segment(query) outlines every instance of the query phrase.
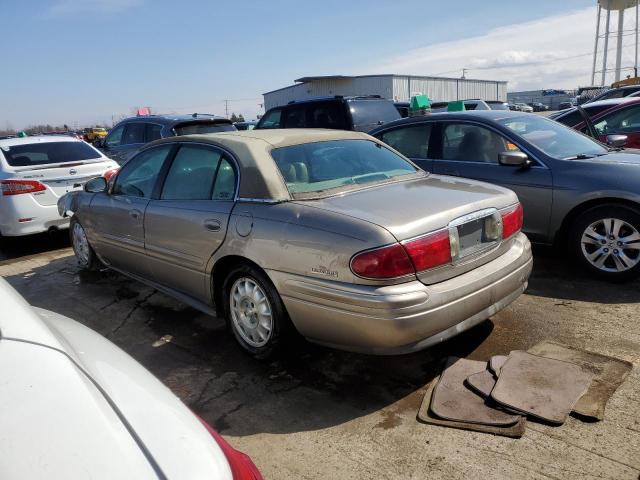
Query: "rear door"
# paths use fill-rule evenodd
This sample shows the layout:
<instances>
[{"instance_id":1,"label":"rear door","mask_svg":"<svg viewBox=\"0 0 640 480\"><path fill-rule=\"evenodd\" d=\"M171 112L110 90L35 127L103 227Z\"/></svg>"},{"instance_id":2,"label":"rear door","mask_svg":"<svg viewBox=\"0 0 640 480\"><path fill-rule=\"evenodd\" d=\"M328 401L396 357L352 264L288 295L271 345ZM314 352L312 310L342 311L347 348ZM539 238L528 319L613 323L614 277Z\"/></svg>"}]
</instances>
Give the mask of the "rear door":
<instances>
[{"instance_id":1,"label":"rear door","mask_svg":"<svg viewBox=\"0 0 640 480\"><path fill-rule=\"evenodd\" d=\"M150 273L145 255L144 215L158 182L162 168L172 149L173 145L165 144L145 151L136 156L121 169L116 178L110 192L96 194L92 201L88 220L90 229L93 234L92 243L97 252L111 265L126 272L149 278Z\"/></svg>"},{"instance_id":2,"label":"rear door","mask_svg":"<svg viewBox=\"0 0 640 480\"><path fill-rule=\"evenodd\" d=\"M433 173L477 179L509 188L516 192L524 208L524 231L530 235L532 239L542 241L547 238L553 197L553 185L551 171L543 164L532 158L533 165L525 168L501 165L498 160L499 153L507 151L516 151L520 149L517 144L496 131L472 122L440 122L438 130L439 145L434 150Z\"/></svg>"},{"instance_id":3,"label":"rear door","mask_svg":"<svg viewBox=\"0 0 640 480\"><path fill-rule=\"evenodd\" d=\"M145 216L145 243L151 270L155 280L159 283L206 302L210 301L209 289L206 283L206 265L211 256L222 244L225 238L229 217L234 204L237 175L234 162L221 150L209 145L181 144L166 175L159 198L152 200L148 205Z\"/></svg>"},{"instance_id":4,"label":"rear door","mask_svg":"<svg viewBox=\"0 0 640 480\"><path fill-rule=\"evenodd\" d=\"M428 152L433 122L425 122L423 123L411 124L388 130L376 135L381 140L404 155L409 158L421 168L427 171L432 171L432 160L429 159Z\"/></svg>"}]
</instances>

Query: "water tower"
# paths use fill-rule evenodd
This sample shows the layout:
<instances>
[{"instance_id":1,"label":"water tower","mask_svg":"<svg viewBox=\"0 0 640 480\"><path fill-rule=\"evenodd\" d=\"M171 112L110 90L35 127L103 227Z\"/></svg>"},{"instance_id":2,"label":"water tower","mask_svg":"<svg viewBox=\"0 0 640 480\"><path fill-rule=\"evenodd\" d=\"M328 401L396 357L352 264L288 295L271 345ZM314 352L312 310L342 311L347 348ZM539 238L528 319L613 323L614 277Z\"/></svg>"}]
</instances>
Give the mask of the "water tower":
<instances>
[{"instance_id":1,"label":"water tower","mask_svg":"<svg viewBox=\"0 0 640 480\"><path fill-rule=\"evenodd\" d=\"M633 76L637 76L638 58L638 4L640 0L597 0L597 20L591 84L596 86L596 74L599 73L601 78L599 84L604 86L607 72L612 70L607 68L607 63L609 48L609 38L615 35L616 39L616 55L614 73L615 71L615 81L619 81L621 77L621 70L626 70L632 67L622 67L623 36L634 35L635 53L635 59L633 65ZM632 29L624 30L624 21L625 11L631 8L635 8L635 22ZM612 32L610 28L612 12L616 12L618 24L617 30ZM600 53L602 60L602 70L596 70L598 64L597 58ZM605 16L604 34L600 34L603 12ZM599 45L601 38L603 43L601 51L599 51Z\"/></svg>"}]
</instances>

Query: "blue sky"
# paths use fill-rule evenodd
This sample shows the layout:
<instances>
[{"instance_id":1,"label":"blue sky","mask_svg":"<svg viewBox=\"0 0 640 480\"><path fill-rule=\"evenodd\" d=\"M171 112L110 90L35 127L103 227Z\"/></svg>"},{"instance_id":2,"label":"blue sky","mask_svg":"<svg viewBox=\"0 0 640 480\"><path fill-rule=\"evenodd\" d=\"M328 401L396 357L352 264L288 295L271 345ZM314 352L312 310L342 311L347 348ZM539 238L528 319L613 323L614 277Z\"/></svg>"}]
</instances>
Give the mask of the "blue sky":
<instances>
[{"instance_id":1,"label":"blue sky","mask_svg":"<svg viewBox=\"0 0 640 480\"><path fill-rule=\"evenodd\" d=\"M439 1L346 1L328 0L308 2L298 0L244 1L85 0L19 1L0 0L4 68L0 76L0 128L43 122L77 124L116 119L131 112L132 107L150 105L155 111L185 113L194 111L224 113L223 99L231 99L230 109L254 118L263 92L291 84L294 79L307 75L369 73L396 73L433 74L449 71L448 76L459 76L458 68L473 66L469 77L505 79L509 71L495 70L495 59L515 68L520 63L516 84L527 85L552 80L522 74L525 63L592 51L595 22L594 1L581 0ZM524 48L539 42L548 18L560 23L565 15L579 15L581 40L577 46L548 53L549 47ZM496 44L495 35L519 36L519 25L526 25L519 49L509 51L509 45ZM487 40L487 50L471 58L464 58L464 51ZM590 58L581 58L580 76L590 69ZM539 87L569 87L575 85L564 84ZM559 75L558 82L569 80Z\"/></svg>"}]
</instances>

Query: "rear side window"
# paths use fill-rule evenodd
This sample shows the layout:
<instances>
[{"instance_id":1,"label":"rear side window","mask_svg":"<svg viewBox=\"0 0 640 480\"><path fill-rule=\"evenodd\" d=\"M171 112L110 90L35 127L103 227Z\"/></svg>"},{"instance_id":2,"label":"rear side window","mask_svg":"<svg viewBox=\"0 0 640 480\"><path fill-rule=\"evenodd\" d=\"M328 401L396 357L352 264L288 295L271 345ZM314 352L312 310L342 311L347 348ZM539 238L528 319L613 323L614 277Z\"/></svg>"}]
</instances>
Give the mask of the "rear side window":
<instances>
[{"instance_id":1,"label":"rear side window","mask_svg":"<svg viewBox=\"0 0 640 480\"><path fill-rule=\"evenodd\" d=\"M161 138L161 133L162 127L161 125L153 124L146 124L146 141L149 142L156 140Z\"/></svg>"},{"instance_id":2,"label":"rear side window","mask_svg":"<svg viewBox=\"0 0 640 480\"><path fill-rule=\"evenodd\" d=\"M308 105L308 119L309 127L314 128L337 129L347 129L346 113L343 104L339 102L323 102L321 103L313 103Z\"/></svg>"},{"instance_id":3,"label":"rear side window","mask_svg":"<svg viewBox=\"0 0 640 480\"><path fill-rule=\"evenodd\" d=\"M368 132L377 126L402 118L392 102L388 100L350 100L348 104L352 117L354 129L359 131Z\"/></svg>"},{"instance_id":4,"label":"rear side window","mask_svg":"<svg viewBox=\"0 0 640 480\"><path fill-rule=\"evenodd\" d=\"M213 133L238 130L230 123L224 122L195 122L178 124L173 128L177 135L204 134L209 133Z\"/></svg>"},{"instance_id":5,"label":"rear side window","mask_svg":"<svg viewBox=\"0 0 640 480\"><path fill-rule=\"evenodd\" d=\"M265 129L274 129L281 128L281 121L282 111L279 107L268 111L261 119L256 128Z\"/></svg>"},{"instance_id":6,"label":"rear side window","mask_svg":"<svg viewBox=\"0 0 640 480\"><path fill-rule=\"evenodd\" d=\"M124 135L121 144L125 145L132 144L144 143L145 133L145 123L131 123L126 126Z\"/></svg>"},{"instance_id":7,"label":"rear side window","mask_svg":"<svg viewBox=\"0 0 640 480\"><path fill-rule=\"evenodd\" d=\"M306 116L307 105L298 105L285 108L282 115L282 128L303 128L308 127Z\"/></svg>"},{"instance_id":8,"label":"rear side window","mask_svg":"<svg viewBox=\"0 0 640 480\"><path fill-rule=\"evenodd\" d=\"M212 198L215 200L231 200L235 191L236 178L234 169L228 160L224 158L221 159L216 176Z\"/></svg>"},{"instance_id":9,"label":"rear side window","mask_svg":"<svg viewBox=\"0 0 640 480\"><path fill-rule=\"evenodd\" d=\"M383 142L410 158L427 159L429 141L430 139L431 127L430 123L421 124L408 126L384 132L380 137Z\"/></svg>"},{"instance_id":10,"label":"rear side window","mask_svg":"<svg viewBox=\"0 0 640 480\"><path fill-rule=\"evenodd\" d=\"M159 173L172 147L171 145L164 145L139 153L123 166L116 178L112 191L113 195L124 195L137 197L150 198L158 178Z\"/></svg>"},{"instance_id":11,"label":"rear side window","mask_svg":"<svg viewBox=\"0 0 640 480\"><path fill-rule=\"evenodd\" d=\"M222 155L220 151L210 148L198 146L182 146L178 152L169 170L163 188L161 198L167 200L211 200L213 193L214 181Z\"/></svg>"},{"instance_id":12,"label":"rear side window","mask_svg":"<svg viewBox=\"0 0 640 480\"><path fill-rule=\"evenodd\" d=\"M9 165L15 167L32 166L70 162L74 162L101 158L100 153L84 142L45 142L39 143L9 146L3 146L2 151Z\"/></svg>"}]
</instances>

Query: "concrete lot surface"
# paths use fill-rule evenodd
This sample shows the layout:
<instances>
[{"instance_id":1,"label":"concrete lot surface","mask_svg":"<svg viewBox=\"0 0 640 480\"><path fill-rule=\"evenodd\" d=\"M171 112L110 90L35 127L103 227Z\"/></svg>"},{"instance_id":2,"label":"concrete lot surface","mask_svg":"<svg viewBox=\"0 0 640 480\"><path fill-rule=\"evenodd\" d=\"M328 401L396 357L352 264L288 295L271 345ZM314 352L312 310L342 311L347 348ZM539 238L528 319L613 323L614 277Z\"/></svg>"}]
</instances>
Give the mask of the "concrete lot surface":
<instances>
[{"instance_id":1,"label":"concrete lot surface","mask_svg":"<svg viewBox=\"0 0 640 480\"><path fill-rule=\"evenodd\" d=\"M136 358L237 447L250 455L267 479L439 479L509 479L522 478L587 479L592 478L639 479L640 464L640 282L615 285L593 281L551 251L535 249L535 266L529 289L513 305L472 330L431 350L401 357L373 357L335 351L307 344L298 345L277 361L258 363L239 351L221 320L208 317L150 288L112 272L88 274L78 270L64 233L3 244L0 272L31 304L65 314L100 332ZM518 440L421 424L415 418L427 383L437 374L439 361L449 354L480 360L515 349L526 349L546 338L631 361L635 366L630 376L609 401L603 422L586 423L571 417L565 425L557 428L529 421L524 437ZM173 336L169 342L160 339L167 335Z\"/></svg>"}]
</instances>

